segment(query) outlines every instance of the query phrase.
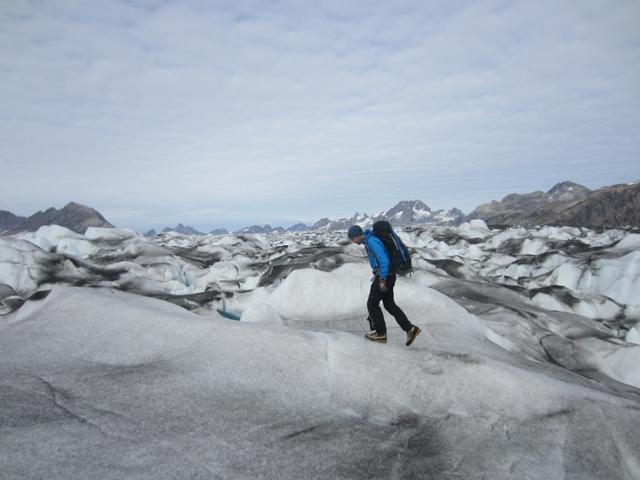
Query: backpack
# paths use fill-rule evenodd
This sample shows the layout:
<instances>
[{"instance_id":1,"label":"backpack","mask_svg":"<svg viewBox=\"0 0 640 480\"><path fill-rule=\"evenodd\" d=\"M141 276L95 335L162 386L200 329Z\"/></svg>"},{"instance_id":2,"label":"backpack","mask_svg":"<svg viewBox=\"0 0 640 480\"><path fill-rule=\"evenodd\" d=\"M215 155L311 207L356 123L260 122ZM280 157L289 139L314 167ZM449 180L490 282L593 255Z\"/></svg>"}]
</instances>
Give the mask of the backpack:
<instances>
[{"instance_id":1,"label":"backpack","mask_svg":"<svg viewBox=\"0 0 640 480\"><path fill-rule=\"evenodd\" d=\"M391 265L391 271L400 274L405 274L410 272L412 268L410 255L408 249L394 231L391 225L388 221L381 220L374 223L372 229L375 236L381 240L389 256Z\"/></svg>"}]
</instances>

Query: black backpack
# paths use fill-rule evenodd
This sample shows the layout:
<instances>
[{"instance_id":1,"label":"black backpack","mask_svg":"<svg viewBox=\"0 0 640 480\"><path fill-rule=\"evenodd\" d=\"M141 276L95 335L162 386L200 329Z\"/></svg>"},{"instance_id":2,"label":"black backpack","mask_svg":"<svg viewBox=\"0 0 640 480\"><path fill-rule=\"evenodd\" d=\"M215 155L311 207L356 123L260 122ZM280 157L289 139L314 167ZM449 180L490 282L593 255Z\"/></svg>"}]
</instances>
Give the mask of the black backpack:
<instances>
[{"instance_id":1,"label":"black backpack","mask_svg":"<svg viewBox=\"0 0 640 480\"><path fill-rule=\"evenodd\" d=\"M405 274L410 272L412 268L411 258L408 249L394 231L391 225L388 221L381 220L374 223L372 229L375 236L381 240L387 251L390 260L392 273Z\"/></svg>"}]
</instances>

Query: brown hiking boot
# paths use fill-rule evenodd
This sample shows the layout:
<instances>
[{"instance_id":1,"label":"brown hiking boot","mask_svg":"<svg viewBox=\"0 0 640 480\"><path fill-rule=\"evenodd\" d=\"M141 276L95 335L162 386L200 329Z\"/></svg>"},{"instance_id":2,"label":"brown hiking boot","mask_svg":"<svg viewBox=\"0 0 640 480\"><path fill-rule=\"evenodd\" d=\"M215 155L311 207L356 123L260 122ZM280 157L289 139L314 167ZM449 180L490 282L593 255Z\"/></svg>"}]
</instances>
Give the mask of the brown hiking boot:
<instances>
[{"instance_id":1,"label":"brown hiking boot","mask_svg":"<svg viewBox=\"0 0 640 480\"><path fill-rule=\"evenodd\" d=\"M407 339L405 344L408 346L412 344L416 337L420 334L421 330L418 326L413 326L407 333Z\"/></svg>"},{"instance_id":2,"label":"brown hiking boot","mask_svg":"<svg viewBox=\"0 0 640 480\"><path fill-rule=\"evenodd\" d=\"M374 342L387 343L387 338L386 334L380 334L374 331L367 334L365 334L365 338Z\"/></svg>"}]
</instances>

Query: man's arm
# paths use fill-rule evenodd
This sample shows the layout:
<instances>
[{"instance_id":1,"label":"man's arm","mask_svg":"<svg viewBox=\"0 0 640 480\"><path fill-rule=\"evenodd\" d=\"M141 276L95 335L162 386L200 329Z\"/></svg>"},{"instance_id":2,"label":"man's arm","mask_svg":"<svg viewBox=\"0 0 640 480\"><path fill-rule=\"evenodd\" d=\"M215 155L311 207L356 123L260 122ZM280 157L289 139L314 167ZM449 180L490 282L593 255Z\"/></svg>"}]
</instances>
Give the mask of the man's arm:
<instances>
[{"instance_id":1,"label":"man's arm","mask_svg":"<svg viewBox=\"0 0 640 480\"><path fill-rule=\"evenodd\" d=\"M371 237L368 244L368 248L372 253L377 263L378 271L381 281L385 281L389 273L390 261L389 257L384 246L381 241L375 237Z\"/></svg>"},{"instance_id":2,"label":"man's arm","mask_svg":"<svg viewBox=\"0 0 640 480\"><path fill-rule=\"evenodd\" d=\"M377 265L373 255L369 249L368 243L366 241L365 243L365 248L370 265L373 272L375 273L376 269L377 269Z\"/></svg>"}]
</instances>

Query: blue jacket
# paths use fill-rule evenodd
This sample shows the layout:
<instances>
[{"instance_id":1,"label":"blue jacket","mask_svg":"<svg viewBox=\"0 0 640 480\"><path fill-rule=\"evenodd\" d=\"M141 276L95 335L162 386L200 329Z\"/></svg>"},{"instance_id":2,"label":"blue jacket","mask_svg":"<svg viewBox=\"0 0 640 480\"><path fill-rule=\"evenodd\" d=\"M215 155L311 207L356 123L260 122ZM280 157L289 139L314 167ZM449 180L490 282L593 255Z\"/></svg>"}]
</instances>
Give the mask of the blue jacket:
<instances>
[{"instance_id":1,"label":"blue jacket","mask_svg":"<svg viewBox=\"0 0 640 480\"><path fill-rule=\"evenodd\" d=\"M386 280L390 269L390 259L382 241L374 235L371 229L364 229L364 243L371 267L379 276L381 280Z\"/></svg>"}]
</instances>

